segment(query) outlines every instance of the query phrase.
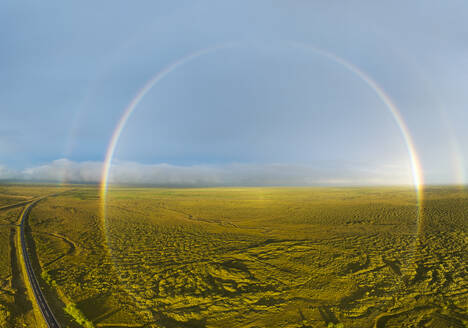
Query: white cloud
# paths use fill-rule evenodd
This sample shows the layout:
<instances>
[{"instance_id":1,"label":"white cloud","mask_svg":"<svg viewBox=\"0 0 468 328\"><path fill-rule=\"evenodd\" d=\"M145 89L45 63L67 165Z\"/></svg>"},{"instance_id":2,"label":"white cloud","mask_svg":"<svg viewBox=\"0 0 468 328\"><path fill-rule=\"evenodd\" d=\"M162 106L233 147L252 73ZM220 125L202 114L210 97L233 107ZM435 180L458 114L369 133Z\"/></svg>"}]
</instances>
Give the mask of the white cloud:
<instances>
[{"instance_id":1,"label":"white cloud","mask_svg":"<svg viewBox=\"0 0 468 328\"><path fill-rule=\"evenodd\" d=\"M47 164L26 169L22 173L23 179L30 180L61 181L81 182L88 183L96 182L100 180L102 163L96 162L74 162L67 159L59 159Z\"/></svg>"},{"instance_id":2,"label":"white cloud","mask_svg":"<svg viewBox=\"0 0 468 328\"><path fill-rule=\"evenodd\" d=\"M109 178L110 183L121 184L138 184L168 186L205 186L242 185L246 186L301 185L383 185L410 184L413 180L407 164L394 164L376 167L340 163L340 165L327 165L323 163L317 166L290 164L239 164L178 166L167 164L144 164L133 162L117 162L112 167ZM43 165L29 168L22 171L15 171L0 165L0 179L41 181L96 183L101 180L103 162L76 162L65 159L59 159Z\"/></svg>"},{"instance_id":3,"label":"white cloud","mask_svg":"<svg viewBox=\"0 0 468 328\"><path fill-rule=\"evenodd\" d=\"M21 176L19 173L19 172L12 170L6 167L7 166L0 165L0 180L4 180L17 179L21 177Z\"/></svg>"}]
</instances>

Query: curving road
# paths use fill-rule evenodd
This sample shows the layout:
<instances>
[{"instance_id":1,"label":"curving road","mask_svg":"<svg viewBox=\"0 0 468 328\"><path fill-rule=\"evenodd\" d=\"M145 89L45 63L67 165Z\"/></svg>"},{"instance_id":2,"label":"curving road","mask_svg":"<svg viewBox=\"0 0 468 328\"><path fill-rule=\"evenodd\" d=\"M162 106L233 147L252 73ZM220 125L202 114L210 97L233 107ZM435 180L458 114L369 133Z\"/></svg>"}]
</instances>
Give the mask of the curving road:
<instances>
[{"instance_id":1,"label":"curving road","mask_svg":"<svg viewBox=\"0 0 468 328\"><path fill-rule=\"evenodd\" d=\"M25 223L27 219L31 209L40 199L32 202L26 206L21 215L20 222L20 246L22 250L23 258L25 264L27 276L33 291L35 299L42 314L49 328L61 328L61 327L50 308L41 290L37 280L36 276L32 267L27 249L24 230L25 228Z\"/></svg>"},{"instance_id":2,"label":"curving road","mask_svg":"<svg viewBox=\"0 0 468 328\"><path fill-rule=\"evenodd\" d=\"M0 207L0 210L6 210L18 207L23 206L27 204L31 203L31 200L26 200L28 201L23 201L21 202L8 205L7 205Z\"/></svg>"}]
</instances>

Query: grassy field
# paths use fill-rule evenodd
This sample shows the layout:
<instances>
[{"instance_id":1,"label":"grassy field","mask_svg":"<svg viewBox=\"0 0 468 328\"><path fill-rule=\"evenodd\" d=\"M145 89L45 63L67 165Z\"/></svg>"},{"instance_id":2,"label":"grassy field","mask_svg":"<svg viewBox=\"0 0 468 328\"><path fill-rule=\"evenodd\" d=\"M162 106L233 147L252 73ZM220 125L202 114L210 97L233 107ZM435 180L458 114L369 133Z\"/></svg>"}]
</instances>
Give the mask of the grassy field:
<instances>
[{"instance_id":1,"label":"grassy field","mask_svg":"<svg viewBox=\"0 0 468 328\"><path fill-rule=\"evenodd\" d=\"M43 287L64 327L360 327L466 327L468 322L467 235L468 192L454 187L431 187L426 190L421 218L413 190L402 188L241 188L181 189L113 188L109 191L105 223L101 216L98 190L93 187L73 187L73 191L42 200L32 210L27 231L33 259ZM5 226L0 232L0 251L10 253L9 230L17 217L18 208L0 213ZM2 258L1 279L11 274L11 260ZM8 322L21 322L13 308ZM33 197L41 192L28 190L24 197ZM12 189L12 195L21 196L20 190ZM8 194L8 186L2 192Z\"/></svg>"},{"instance_id":2,"label":"grassy field","mask_svg":"<svg viewBox=\"0 0 468 328\"><path fill-rule=\"evenodd\" d=\"M0 183L0 208L4 206L10 205L26 201L49 194L55 191L63 189L63 188L55 186L41 185L8 185L10 184L2 185Z\"/></svg>"},{"instance_id":3,"label":"grassy field","mask_svg":"<svg viewBox=\"0 0 468 328\"><path fill-rule=\"evenodd\" d=\"M59 187L30 185L0 185L0 291L0 327L36 327L37 323L32 308L32 303L27 294L26 287L21 271L16 242L16 234L19 227L18 219L23 209L23 205L15 207L10 205L22 204L33 199L53 193L63 189Z\"/></svg>"}]
</instances>

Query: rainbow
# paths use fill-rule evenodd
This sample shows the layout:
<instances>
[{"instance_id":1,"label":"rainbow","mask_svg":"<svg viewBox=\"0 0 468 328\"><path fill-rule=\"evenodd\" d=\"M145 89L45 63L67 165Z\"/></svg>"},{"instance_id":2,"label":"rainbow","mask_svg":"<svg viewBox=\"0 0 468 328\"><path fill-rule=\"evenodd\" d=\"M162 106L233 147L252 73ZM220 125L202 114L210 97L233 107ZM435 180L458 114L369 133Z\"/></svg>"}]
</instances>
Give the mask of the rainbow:
<instances>
[{"instance_id":1,"label":"rainbow","mask_svg":"<svg viewBox=\"0 0 468 328\"><path fill-rule=\"evenodd\" d=\"M149 91L160 81L169 74L178 68L195 59L202 56L216 51L220 49L229 48L237 45L233 43L226 43L224 44L218 45L211 47L202 49L187 55L179 59L167 66L150 79L138 92L136 95L125 109L112 134L107 150L102 170L100 188L100 194L102 205L102 212L104 218L105 216L105 203L111 165L113 156L121 134L128 120L138 105Z\"/></svg>"},{"instance_id":2,"label":"rainbow","mask_svg":"<svg viewBox=\"0 0 468 328\"><path fill-rule=\"evenodd\" d=\"M371 88L388 109L393 117L400 130L406 144L410 160L413 179L413 184L418 196L418 202L422 202L423 175L421 166L414 143L408 128L398 108L384 90L378 83L356 66L342 58L334 54L303 43L292 43L294 46L306 49L330 59L335 62L341 65L356 75Z\"/></svg>"},{"instance_id":3,"label":"rainbow","mask_svg":"<svg viewBox=\"0 0 468 328\"><path fill-rule=\"evenodd\" d=\"M329 52L306 44L294 42L287 45L291 46L301 48L322 56L329 59L345 68L361 79L367 86L371 88L390 112L399 128L406 144L407 149L410 161L414 187L416 192L419 212L418 217L418 232L419 232L423 192L423 177L421 167L412 137L400 111L392 100L378 83L356 66L335 54ZM105 204L109 181L110 170L114 153L121 134L133 112L148 92L159 82L172 72L195 59L222 49L230 48L239 45L236 43L225 43L193 52L173 62L160 71L153 77L140 89L132 100L125 109L114 130L107 149L102 171L100 187L100 191L102 214L103 221L105 220L106 214Z\"/></svg>"}]
</instances>

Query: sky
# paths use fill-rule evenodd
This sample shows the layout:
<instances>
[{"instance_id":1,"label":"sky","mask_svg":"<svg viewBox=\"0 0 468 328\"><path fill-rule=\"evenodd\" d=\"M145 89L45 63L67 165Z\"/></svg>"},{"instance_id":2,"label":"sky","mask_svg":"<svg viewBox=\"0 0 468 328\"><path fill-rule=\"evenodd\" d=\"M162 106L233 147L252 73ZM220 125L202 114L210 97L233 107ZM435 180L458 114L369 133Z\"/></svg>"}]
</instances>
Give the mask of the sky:
<instances>
[{"instance_id":1,"label":"sky","mask_svg":"<svg viewBox=\"0 0 468 328\"><path fill-rule=\"evenodd\" d=\"M468 94L465 89L468 82L468 3L464 1L332 1L115 1L46 2L6 0L0 3L0 180L22 180L96 182L101 181L103 165L112 136L125 110L146 84L161 71L166 72L141 98L118 135L110 173L110 182L181 186L256 185L326 185L411 184L414 175L420 173L428 184L468 184ZM372 85L376 86L391 100L401 117L400 122ZM415 172L410 157L413 151L421 165L421 172Z\"/></svg>"}]
</instances>

